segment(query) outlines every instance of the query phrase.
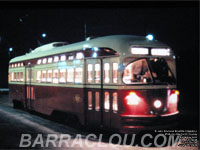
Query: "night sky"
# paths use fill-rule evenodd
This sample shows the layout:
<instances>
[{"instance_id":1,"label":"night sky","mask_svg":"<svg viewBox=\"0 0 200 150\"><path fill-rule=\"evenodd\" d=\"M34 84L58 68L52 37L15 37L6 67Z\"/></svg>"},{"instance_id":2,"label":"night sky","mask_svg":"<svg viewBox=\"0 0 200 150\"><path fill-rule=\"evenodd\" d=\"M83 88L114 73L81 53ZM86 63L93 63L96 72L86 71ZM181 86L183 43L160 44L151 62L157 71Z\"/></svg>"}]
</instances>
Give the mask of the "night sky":
<instances>
[{"instance_id":1,"label":"night sky","mask_svg":"<svg viewBox=\"0 0 200 150\"><path fill-rule=\"evenodd\" d=\"M32 50L37 47L39 43L44 44L56 41L65 41L72 43L84 40L84 26L86 23L87 35L85 36L99 36L119 34L146 35L151 32L156 39L165 43L171 46L177 56L177 61L178 87L182 93L182 97L187 97L191 101L187 103L196 109L197 109L198 89L198 83L199 49L198 45L199 33L199 6L198 2L181 2L171 3L173 2L155 3L152 2L148 3L144 2L140 3L133 2L121 3L88 3L90 2L62 3L50 3L46 2L47 4L40 5L39 3L32 5L32 3L9 3L0 6L0 47L1 67L0 76L1 78L0 87L7 87L7 67L9 59L27 53L31 47ZM8 48L13 46L13 52L8 56ZM47 37L42 39L41 35L42 33L46 33Z\"/></svg>"}]
</instances>

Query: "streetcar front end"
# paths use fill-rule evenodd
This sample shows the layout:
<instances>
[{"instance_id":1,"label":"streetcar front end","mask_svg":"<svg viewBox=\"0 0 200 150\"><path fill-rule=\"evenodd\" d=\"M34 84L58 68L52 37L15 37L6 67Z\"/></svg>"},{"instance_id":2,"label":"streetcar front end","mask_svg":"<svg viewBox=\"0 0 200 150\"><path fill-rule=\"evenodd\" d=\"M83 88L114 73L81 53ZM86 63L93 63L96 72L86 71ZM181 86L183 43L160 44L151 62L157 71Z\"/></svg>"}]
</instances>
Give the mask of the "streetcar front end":
<instances>
[{"instance_id":1,"label":"streetcar front end","mask_svg":"<svg viewBox=\"0 0 200 150\"><path fill-rule=\"evenodd\" d=\"M179 95L180 94L176 86L176 73L175 56L173 56L169 48L149 48L131 47L131 53L135 55L124 58L124 68L122 74L122 83L126 85L125 88L120 91L120 98L122 102L120 118L121 132L126 132L127 130L130 134L130 130L142 130L140 129L148 130L172 127L176 125L176 119L179 113L178 109Z\"/></svg>"}]
</instances>

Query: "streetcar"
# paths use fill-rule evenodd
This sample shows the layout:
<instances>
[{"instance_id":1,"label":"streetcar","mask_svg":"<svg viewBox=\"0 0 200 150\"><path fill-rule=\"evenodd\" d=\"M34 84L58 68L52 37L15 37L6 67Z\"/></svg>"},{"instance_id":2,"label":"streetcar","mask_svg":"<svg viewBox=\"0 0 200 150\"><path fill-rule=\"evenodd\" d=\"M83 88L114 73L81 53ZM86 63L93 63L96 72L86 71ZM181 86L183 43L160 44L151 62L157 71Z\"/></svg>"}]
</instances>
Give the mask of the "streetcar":
<instances>
[{"instance_id":1,"label":"streetcar","mask_svg":"<svg viewBox=\"0 0 200 150\"><path fill-rule=\"evenodd\" d=\"M150 40L144 36L124 35L111 35L109 36L99 37L72 44L61 42L55 42L41 46L24 55L16 57L10 60L9 65L9 97L15 108L22 107L28 110L41 113L47 115L51 115L57 112L63 112L67 117L76 118L82 125L100 127L107 129L113 129L123 133L139 129L152 129L170 126L175 121L179 113L178 109L179 93L176 82L176 73L175 54L169 46L156 40Z\"/></svg>"}]
</instances>

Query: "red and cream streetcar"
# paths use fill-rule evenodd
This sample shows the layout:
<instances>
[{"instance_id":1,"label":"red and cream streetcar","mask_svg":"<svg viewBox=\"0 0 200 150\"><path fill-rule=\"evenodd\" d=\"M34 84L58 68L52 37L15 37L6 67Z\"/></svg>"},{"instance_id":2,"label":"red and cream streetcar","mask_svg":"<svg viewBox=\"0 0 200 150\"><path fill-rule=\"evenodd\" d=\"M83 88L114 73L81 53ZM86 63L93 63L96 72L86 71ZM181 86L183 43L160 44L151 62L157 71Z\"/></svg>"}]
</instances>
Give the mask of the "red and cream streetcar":
<instances>
[{"instance_id":1,"label":"red and cream streetcar","mask_svg":"<svg viewBox=\"0 0 200 150\"><path fill-rule=\"evenodd\" d=\"M56 42L44 45L39 47L27 54L11 59L9 65L9 87L10 89L9 96L13 103L14 107L18 107L22 106L28 110L34 111L48 115L58 112L62 112L68 116L73 116L77 118L81 124L107 128L111 129L115 129L121 132L125 132L134 129L151 129L170 125L179 112L177 108L178 102L179 92L176 85L176 76L175 55L169 46L155 40L150 40L146 37L127 35L114 35L90 39L85 41L72 44L67 44L63 42Z\"/></svg>"}]
</instances>

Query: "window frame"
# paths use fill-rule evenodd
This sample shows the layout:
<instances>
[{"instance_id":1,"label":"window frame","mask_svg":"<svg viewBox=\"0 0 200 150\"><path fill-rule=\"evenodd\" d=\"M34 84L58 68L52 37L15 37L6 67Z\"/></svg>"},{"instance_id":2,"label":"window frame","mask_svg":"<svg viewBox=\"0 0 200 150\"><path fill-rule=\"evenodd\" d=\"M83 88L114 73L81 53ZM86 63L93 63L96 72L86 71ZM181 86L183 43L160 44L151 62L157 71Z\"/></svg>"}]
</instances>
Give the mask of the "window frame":
<instances>
[{"instance_id":1,"label":"window frame","mask_svg":"<svg viewBox=\"0 0 200 150\"><path fill-rule=\"evenodd\" d=\"M91 63L87 64L87 83L92 84L94 79L93 74L93 65L94 64ZM89 76L90 78L89 74L91 75L91 80L88 79L90 79ZM89 69L89 64L91 67L90 68L92 69ZM89 73L89 72L90 72L91 73Z\"/></svg>"},{"instance_id":2,"label":"window frame","mask_svg":"<svg viewBox=\"0 0 200 150\"><path fill-rule=\"evenodd\" d=\"M152 75L151 68L149 66L148 61L146 57L141 57L143 58L139 58L132 61L126 64L124 68L123 73L121 75L121 80L123 84L128 86L133 85L153 85L154 83ZM148 66L148 70L149 69L152 80L152 82L148 83L139 83L135 82L135 83L128 84L123 81L124 72L126 67L132 63L136 62L137 61L142 59L145 59Z\"/></svg>"},{"instance_id":3,"label":"window frame","mask_svg":"<svg viewBox=\"0 0 200 150\"><path fill-rule=\"evenodd\" d=\"M105 62L103 66L104 66L104 76L103 81L104 79L104 84L108 84L111 83L111 77L110 72L111 74L110 70L111 72L111 66L109 62ZM106 82L106 75L108 72L108 82ZM106 70L106 66L104 65L108 64L109 68L107 69ZM107 73L105 72L108 71Z\"/></svg>"},{"instance_id":4,"label":"window frame","mask_svg":"<svg viewBox=\"0 0 200 150\"><path fill-rule=\"evenodd\" d=\"M119 82L118 71L119 63L117 62L113 62L112 65L112 82L113 84L117 84ZM116 71L116 78L117 78L116 82L114 82L114 74L115 72L113 72ZM117 64L117 69L115 70L114 69L114 64Z\"/></svg>"}]
</instances>

